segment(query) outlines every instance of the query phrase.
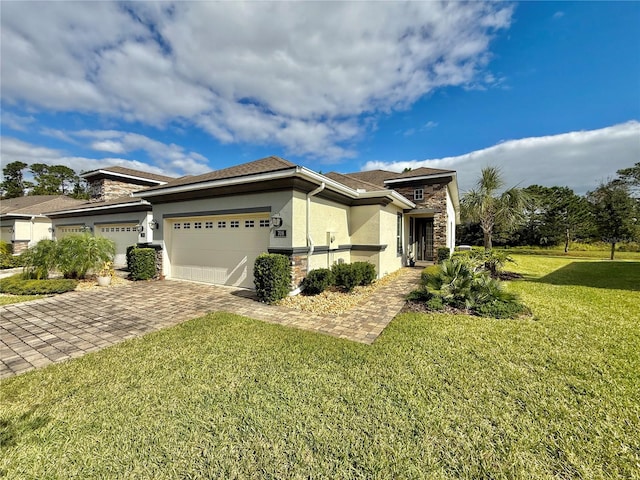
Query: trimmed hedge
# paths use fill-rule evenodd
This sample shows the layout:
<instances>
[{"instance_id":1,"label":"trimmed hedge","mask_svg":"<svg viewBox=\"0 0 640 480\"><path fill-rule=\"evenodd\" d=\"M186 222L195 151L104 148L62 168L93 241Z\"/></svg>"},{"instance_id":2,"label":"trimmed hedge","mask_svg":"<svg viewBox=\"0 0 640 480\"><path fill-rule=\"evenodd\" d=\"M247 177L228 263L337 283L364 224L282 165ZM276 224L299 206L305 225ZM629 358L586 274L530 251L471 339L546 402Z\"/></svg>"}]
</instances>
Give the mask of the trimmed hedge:
<instances>
[{"instance_id":1,"label":"trimmed hedge","mask_svg":"<svg viewBox=\"0 0 640 480\"><path fill-rule=\"evenodd\" d=\"M4 279L0 279L0 293L5 293L17 295L38 295L57 294L75 290L78 283L76 280L68 279L55 279L45 280L25 279L21 273Z\"/></svg>"},{"instance_id":2,"label":"trimmed hedge","mask_svg":"<svg viewBox=\"0 0 640 480\"><path fill-rule=\"evenodd\" d=\"M334 264L332 267L332 272L334 276L334 282L336 286L342 287L348 291L352 291L356 286L367 285L371 284L376 278L375 266L368 262L355 262L351 264Z\"/></svg>"},{"instance_id":3,"label":"trimmed hedge","mask_svg":"<svg viewBox=\"0 0 640 480\"><path fill-rule=\"evenodd\" d=\"M290 261L288 257L284 255L263 253L256 258L254 265L254 282L258 299L262 302L269 303L273 303L286 297L290 291L291 277L291 270Z\"/></svg>"},{"instance_id":4,"label":"trimmed hedge","mask_svg":"<svg viewBox=\"0 0 640 480\"><path fill-rule=\"evenodd\" d=\"M152 248L141 248L135 247L127 250L128 269L132 280L146 280L153 279L156 275L156 251Z\"/></svg>"},{"instance_id":5,"label":"trimmed hedge","mask_svg":"<svg viewBox=\"0 0 640 480\"><path fill-rule=\"evenodd\" d=\"M302 284L305 294L312 295L316 295L322 293L325 289L334 284L334 276L331 269L321 268L312 271L307 275Z\"/></svg>"},{"instance_id":6,"label":"trimmed hedge","mask_svg":"<svg viewBox=\"0 0 640 480\"><path fill-rule=\"evenodd\" d=\"M450 249L447 247L438 247L437 252L437 263L440 263L450 258Z\"/></svg>"}]
</instances>

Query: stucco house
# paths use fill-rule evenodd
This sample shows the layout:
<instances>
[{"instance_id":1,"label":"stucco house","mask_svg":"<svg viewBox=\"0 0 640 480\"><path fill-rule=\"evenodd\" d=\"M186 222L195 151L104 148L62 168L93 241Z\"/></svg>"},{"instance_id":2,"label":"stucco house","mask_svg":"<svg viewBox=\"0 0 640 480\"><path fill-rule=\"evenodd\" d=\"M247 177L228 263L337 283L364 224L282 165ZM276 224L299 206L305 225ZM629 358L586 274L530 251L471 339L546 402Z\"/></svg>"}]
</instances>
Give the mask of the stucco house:
<instances>
[{"instance_id":1,"label":"stucco house","mask_svg":"<svg viewBox=\"0 0 640 480\"><path fill-rule=\"evenodd\" d=\"M253 288L253 265L256 257L263 252L280 253L290 257L292 266L292 288L296 288L309 270L330 266L337 262L369 261L375 265L378 277L394 271L413 259L418 262L435 260L438 246L455 246L455 226L460 218L456 171L420 168L409 172L398 173L379 170L346 174L331 172L324 175L274 156L196 176L173 178L118 167L105 168L82 174L91 186L92 198L90 202L49 213L57 237L88 230L116 241L116 264L124 266L126 247L135 244L153 245L157 250L163 276L169 278Z\"/></svg>"},{"instance_id":2,"label":"stucco house","mask_svg":"<svg viewBox=\"0 0 640 480\"><path fill-rule=\"evenodd\" d=\"M408 262L409 257L424 261L434 260L438 246L454 247L459 208L456 172L448 170L420 169L402 174L380 171L347 174L331 173L324 175L274 156L196 176L184 177L131 194L152 204L153 242L162 246L162 269L165 277L253 288L253 261L262 252L280 253L291 257L293 285L297 286L309 270L330 266L336 262L368 261L374 264L379 277L396 270Z\"/></svg>"},{"instance_id":3,"label":"stucco house","mask_svg":"<svg viewBox=\"0 0 640 480\"><path fill-rule=\"evenodd\" d=\"M86 172L80 175L89 183L90 199L65 208L51 209L46 214L51 220L55 238L60 239L67 235L75 233L88 232L114 240L116 247L115 265L121 267L126 265L126 248L132 244L153 242L153 231L148 228L152 217L152 207L146 200L132 197L130 193L154 186L163 185L175 178L116 166Z\"/></svg>"},{"instance_id":4,"label":"stucco house","mask_svg":"<svg viewBox=\"0 0 640 480\"><path fill-rule=\"evenodd\" d=\"M82 199L78 200L62 195L35 195L6 199L1 199L0 204L0 239L13 245L14 254L19 254L42 239L53 239L52 220L44 214L52 210L72 207L83 203Z\"/></svg>"}]
</instances>

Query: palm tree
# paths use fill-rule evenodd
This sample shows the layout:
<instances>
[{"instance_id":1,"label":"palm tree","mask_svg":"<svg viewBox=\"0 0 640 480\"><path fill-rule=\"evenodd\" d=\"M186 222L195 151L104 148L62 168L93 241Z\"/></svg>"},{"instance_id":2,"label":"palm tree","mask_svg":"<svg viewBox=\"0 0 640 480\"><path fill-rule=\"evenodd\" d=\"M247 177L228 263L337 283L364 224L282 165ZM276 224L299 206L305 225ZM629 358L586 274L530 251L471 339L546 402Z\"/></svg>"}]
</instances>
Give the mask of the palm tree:
<instances>
[{"instance_id":1,"label":"palm tree","mask_svg":"<svg viewBox=\"0 0 640 480\"><path fill-rule=\"evenodd\" d=\"M521 189L513 187L498 194L504 183L500 169L496 167L489 166L481 169L481 174L475 188L465 193L461 199L462 216L470 221L479 222L484 234L484 246L486 251L491 250L493 230L497 226L508 228L515 226L522 218L527 196Z\"/></svg>"}]
</instances>

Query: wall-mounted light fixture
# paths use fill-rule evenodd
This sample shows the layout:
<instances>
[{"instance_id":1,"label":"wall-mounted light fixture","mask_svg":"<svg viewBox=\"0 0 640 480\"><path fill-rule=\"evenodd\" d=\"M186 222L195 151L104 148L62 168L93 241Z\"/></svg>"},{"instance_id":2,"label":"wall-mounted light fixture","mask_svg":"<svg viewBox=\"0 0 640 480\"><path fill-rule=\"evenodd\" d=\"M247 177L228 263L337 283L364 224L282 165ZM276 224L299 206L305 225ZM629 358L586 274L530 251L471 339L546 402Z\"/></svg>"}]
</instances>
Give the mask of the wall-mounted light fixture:
<instances>
[{"instance_id":1,"label":"wall-mounted light fixture","mask_svg":"<svg viewBox=\"0 0 640 480\"><path fill-rule=\"evenodd\" d=\"M283 220L280 214L275 214L271 216L271 224L273 227L278 228L282 226L283 222Z\"/></svg>"},{"instance_id":2,"label":"wall-mounted light fixture","mask_svg":"<svg viewBox=\"0 0 640 480\"><path fill-rule=\"evenodd\" d=\"M49 233L54 233L55 231L56 230L52 227L49 227L48 229Z\"/></svg>"},{"instance_id":3,"label":"wall-mounted light fixture","mask_svg":"<svg viewBox=\"0 0 640 480\"><path fill-rule=\"evenodd\" d=\"M157 230L159 227L159 222L154 219L152 219L148 224L150 229L153 230Z\"/></svg>"},{"instance_id":4,"label":"wall-mounted light fixture","mask_svg":"<svg viewBox=\"0 0 640 480\"><path fill-rule=\"evenodd\" d=\"M135 226L136 231L139 233L140 233L144 232L144 226L140 224L139 224Z\"/></svg>"},{"instance_id":5,"label":"wall-mounted light fixture","mask_svg":"<svg viewBox=\"0 0 640 480\"><path fill-rule=\"evenodd\" d=\"M81 228L83 232L91 232L93 231L93 227L89 225L85 224Z\"/></svg>"},{"instance_id":6,"label":"wall-mounted light fixture","mask_svg":"<svg viewBox=\"0 0 640 480\"><path fill-rule=\"evenodd\" d=\"M12 227L9 227L8 231L10 232L8 233L14 233L15 231L16 230Z\"/></svg>"}]
</instances>

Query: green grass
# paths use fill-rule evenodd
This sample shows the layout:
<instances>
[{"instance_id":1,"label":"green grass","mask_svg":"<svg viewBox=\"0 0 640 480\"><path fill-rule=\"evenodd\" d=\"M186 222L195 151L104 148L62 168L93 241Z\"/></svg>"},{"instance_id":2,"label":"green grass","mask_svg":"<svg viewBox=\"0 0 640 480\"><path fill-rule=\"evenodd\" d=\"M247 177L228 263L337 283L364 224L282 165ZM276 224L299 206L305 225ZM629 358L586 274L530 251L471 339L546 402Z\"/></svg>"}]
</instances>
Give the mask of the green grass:
<instances>
[{"instance_id":1,"label":"green grass","mask_svg":"<svg viewBox=\"0 0 640 480\"><path fill-rule=\"evenodd\" d=\"M534 310L535 320L497 320L465 316L400 314L371 347L225 314L213 314L68 362L0 382L1 472L8 478L391 478L640 478L640 294L637 289L639 262L599 262L518 255L516 268L527 276L509 285Z\"/></svg>"},{"instance_id":2,"label":"green grass","mask_svg":"<svg viewBox=\"0 0 640 480\"><path fill-rule=\"evenodd\" d=\"M588 258L604 260L610 259L610 250L606 248L582 249L571 249L566 254L563 247L520 247L498 248L512 254L538 255L545 256L557 256L567 258ZM616 250L614 260L633 260L640 261L640 252L636 251L624 251Z\"/></svg>"},{"instance_id":3,"label":"green grass","mask_svg":"<svg viewBox=\"0 0 640 480\"><path fill-rule=\"evenodd\" d=\"M39 299L45 297L42 295L6 295L0 294L0 306L2 306L11 304L24 302Z\"/></svg>"}]
</instances>

